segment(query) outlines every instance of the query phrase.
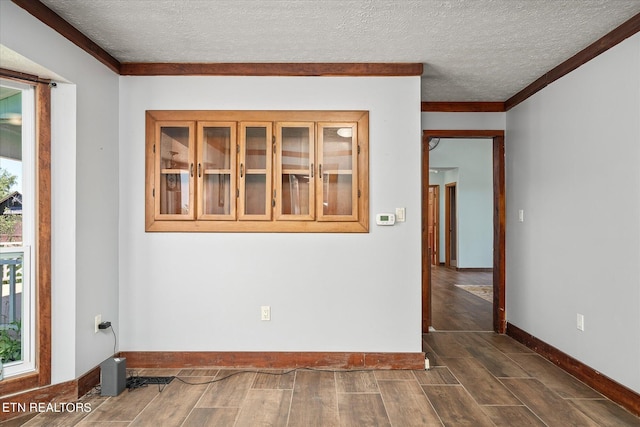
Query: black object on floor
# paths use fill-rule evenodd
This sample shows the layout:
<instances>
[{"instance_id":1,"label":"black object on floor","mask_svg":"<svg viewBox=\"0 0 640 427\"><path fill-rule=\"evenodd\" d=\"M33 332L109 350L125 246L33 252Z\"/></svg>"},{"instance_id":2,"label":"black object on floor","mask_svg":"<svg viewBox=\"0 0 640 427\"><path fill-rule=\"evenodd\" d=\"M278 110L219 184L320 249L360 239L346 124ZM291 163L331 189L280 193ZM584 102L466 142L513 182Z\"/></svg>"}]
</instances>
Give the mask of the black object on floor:
<instances>
[{"instance_id":1,"label":"black object on floor","mask_svg":"<svg viewBox=\"0 0 640 427\"><path fill-rule=\"evenodd\" d=\"M165 385L169 384L173 380L174 376L162 377L156 377L136 376L132 376L128 378L127 377L126 386L130 391L136 388L144 387L150 384Z\"/></svg>"}]
</instances>

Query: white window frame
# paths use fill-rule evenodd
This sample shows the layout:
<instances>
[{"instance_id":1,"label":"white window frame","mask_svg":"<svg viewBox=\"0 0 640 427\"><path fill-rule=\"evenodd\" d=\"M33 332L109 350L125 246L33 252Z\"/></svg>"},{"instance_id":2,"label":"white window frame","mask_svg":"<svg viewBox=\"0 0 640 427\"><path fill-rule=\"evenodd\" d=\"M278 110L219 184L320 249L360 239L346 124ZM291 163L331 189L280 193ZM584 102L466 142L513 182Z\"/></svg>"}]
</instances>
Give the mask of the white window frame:
<instances>
[{"instance_id":1,"label":"white window frame","mask_svg":"<svg viewBox=\"0 0 640 427\"><path fill-rule=\"evenodd\" d=\"M7 378L35 371L36 367L36 350L35 346L36 332L36 302L35 263L31 262L34 257L36 222L35 202L36 198L36 186L35 153L36 149L35 108L35 87L10 80L0 79L0 85L22 91L22 235L22 241L20 246L7 246L0 248L1 253L23 253L23 287L21 320L22 354L22 360L8 363L3 365L3 377Z\"/></svg>"}]
</instances>

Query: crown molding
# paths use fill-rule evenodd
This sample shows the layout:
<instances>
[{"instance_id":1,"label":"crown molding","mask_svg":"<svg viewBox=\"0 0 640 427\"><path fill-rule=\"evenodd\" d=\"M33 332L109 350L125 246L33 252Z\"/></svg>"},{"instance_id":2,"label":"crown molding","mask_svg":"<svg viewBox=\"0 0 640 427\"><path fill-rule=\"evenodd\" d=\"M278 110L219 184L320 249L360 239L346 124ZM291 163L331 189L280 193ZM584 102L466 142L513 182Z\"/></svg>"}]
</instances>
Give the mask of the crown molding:
<instances>
[{"instance_id":1,"label":"crown molding","mask_svg":"<svg viewBox=\"0 0 640 427\"><path fill-rule=\"evenodd\" d=\"M423 71L423 63L121 63L120 75L145 76L193 75L212 76L420 76Z\"/></svg>"},{"instance_id":2,"label":"crown molding","mask_svg":"<svg viewBox=\"0 0 640 427\"><path fill-rule=\"evenodd\" d=\"M22 8L39 20L53 29L92 56L100 62L116 73L120 73L120 62L112 56L101 47L86 36L49 8L38 0L11 0L18 6Z\"/></svg>"},{"instance_id":3,"label":"crown molding","mask_svg":"<svg viewBox=\"0 0 640 427\"><path fill-rule=\"evenodd\" d=\"M427 141L430 137L443 138L467 138L471 139L476 138L494 138L499 137L504 138L505 134L505 130L470 130L466 129L454 130L439 130L427 129L422 131L423 141Z\"/></svg>"},{"instance_id":4,"label":"crown molding","mask_svg":"<svg viewBox=\"0 0 640 427\"><path fill-rule=\"evenodd\" d=\"M501 112L508 111L552 83L630 37L640 32L640 14L637 14L595 42L549 71L504 102L421 102L421 112Z\"/></svg>"},{"instance_id":5,"label":"crown molding","mask_svg":"<svg viewBox=\"0 0 640 427\"><path fill-rule=\"evenodd\" d=\"M102 48L38 0L11 0L16 4L78 46L113 71L121 75L145 76L172 75L245 76L421 76L425 65L421 63L121 63ZM640 13L545 74L504 102L421 102L421 112L503 112L509 110L550 84L624 40L640 31Z\"/></svg>"},{"instance_id":6,"label":"crown molding","mask_svg":"<svg viewBox=\"0 0 640 427\"><path fill-rule=\"evenodd\" d=\"M640 15L639 13L618 27L584 49L546 73L510 98L504 102L505 110L509 110L552 83L613 47L640 31Z\"/></svg>"},{"instance_id":7,"label":"crown molding","mask_svg":"<svg viewBox=\"0 0 640 427\"><path fill-rule=\"evenodd\" d=\"M504 112L505 110L504 102L421 102L421 111L424 112Z\"/></svg>"},{"instance_id":8,"label":"crown molding","mask_svg":"<svg viewBox=\"0 0 640 427\"><path fill-rule=\"evenodd\" d=\"M418 76L422 75L424 67L422 63L121 63L101 47L45 5L38 0L11 0L17 5L85 51L113 71L121 75L151 76L166 75L253 76Z\"/></svg>"}]
</instances>

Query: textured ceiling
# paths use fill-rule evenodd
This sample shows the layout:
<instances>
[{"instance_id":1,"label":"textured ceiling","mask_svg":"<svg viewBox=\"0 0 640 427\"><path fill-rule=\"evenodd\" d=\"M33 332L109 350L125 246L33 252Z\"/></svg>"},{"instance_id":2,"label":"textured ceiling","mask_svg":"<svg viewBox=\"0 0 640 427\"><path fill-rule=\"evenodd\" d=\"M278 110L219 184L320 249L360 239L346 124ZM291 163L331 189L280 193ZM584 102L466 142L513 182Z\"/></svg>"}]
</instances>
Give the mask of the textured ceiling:
<instances>
[{"instance_id":1,"label":"textured ceiling","mask_svg":"<svg viewBox=\"0 0 640 427\"><path fill-rule=\"evenodd\" d=\"M545 73L640 12L640 0L294 0L40 0L121 62L419 62L425 64L422 86L422 101L504 101Z\"/></svg>"}]
</instances>

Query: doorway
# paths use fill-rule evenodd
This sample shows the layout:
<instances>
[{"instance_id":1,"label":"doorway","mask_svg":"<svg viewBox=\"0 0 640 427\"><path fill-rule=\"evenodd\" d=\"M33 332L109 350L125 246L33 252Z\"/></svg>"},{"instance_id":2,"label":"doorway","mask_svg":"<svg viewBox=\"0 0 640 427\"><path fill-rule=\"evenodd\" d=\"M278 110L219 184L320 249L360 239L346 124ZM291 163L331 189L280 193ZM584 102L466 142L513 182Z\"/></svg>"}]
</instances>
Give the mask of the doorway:
<instances>
[{"instance_id":1,"label":"doorway","mask_svg":"<svg viewBox=\"0 0 640 427\"><path fill-rule=\"evenodd\" d=\"M504 130L440 130L436 131L424 130L423 134L422 155L422 189L429 189L429 139L434 138L492 138L493 176L493 271L492 286L493 290L492 317L493 330L498 333L504 333L506 328L505 309L505 225L506 221L505 202L505 187ZM422 202L422 225L422 329L424 333L428 333L432 318L432 290L431 286L432 262L428 238L429 210L428 191L423 191ZM457 255L453 255L456 263L457 263ZM448 255L451 251L447 250Z\"/></svg>"}]
</instances>

